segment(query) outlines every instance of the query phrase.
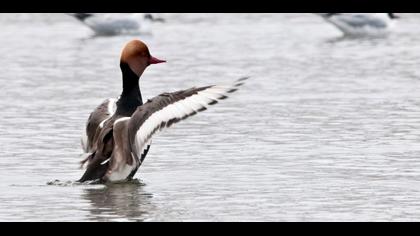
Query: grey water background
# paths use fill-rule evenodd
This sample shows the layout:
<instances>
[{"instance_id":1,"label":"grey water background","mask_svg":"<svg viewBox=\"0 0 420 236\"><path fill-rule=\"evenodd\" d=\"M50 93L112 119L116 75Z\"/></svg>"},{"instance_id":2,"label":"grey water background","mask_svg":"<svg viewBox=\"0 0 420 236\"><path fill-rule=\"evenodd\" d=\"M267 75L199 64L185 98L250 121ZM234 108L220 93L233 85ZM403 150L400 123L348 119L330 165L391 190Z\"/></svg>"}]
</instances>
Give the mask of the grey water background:
<instances>
[{"instance_id":1,"label":"grey water background","mask_svg":"<svg viewBox=\"0 0 420 236\"><path fill-rule=\"evenodd\" d=\"M313 14L162 14L167 22L153 24L152 33L103 37L95 36L92 31L65 14L0 14L0 108L0 221L412 221L420 220L420 36L420 14L402 14L393 34L382 38L343 38L338 30ZM119 69L119 56L124 43L137 37L147 43L153 55L169 62L149 67L141 79L140 84L144 100L160 93L195 86L231 82L245 74L252 77L242 89L220 104L155 136L148 156L136 175L142 184L94 185L76 185L70 183L83 175L77 163L81 160L80 138L86 119L93 108L106 98L119 96L121 89L121 77ZM55 179L64 184L46 185Z\"/></svg>"}]
</instances>

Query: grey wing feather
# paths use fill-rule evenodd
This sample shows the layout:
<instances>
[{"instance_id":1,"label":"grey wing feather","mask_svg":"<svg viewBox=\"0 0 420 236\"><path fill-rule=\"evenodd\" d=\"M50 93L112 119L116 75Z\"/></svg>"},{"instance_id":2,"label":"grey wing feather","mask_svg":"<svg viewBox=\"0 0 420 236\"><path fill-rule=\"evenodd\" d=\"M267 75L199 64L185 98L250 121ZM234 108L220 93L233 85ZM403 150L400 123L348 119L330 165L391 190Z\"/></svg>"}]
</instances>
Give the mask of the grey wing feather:
<instances>
[{"instance_id":1,"label":"grey wing feather","mask_svg":"<svg viewBox=\"0 0 420 236\"><path fill-rule=\"evenodd\" d=\"M143 105L137 108L128 122L128 132L130 143L134 153L137 157L141 156L153 134L162 129L169 127L173 124L185 119L207 109L208 106L218 103L218 101L227 98L228 94L237 90L239 86L243 85L243 81L248 78L241 78L231 85L225 86L209 86L196 88L192 88L171 93L164 93L153 98Z\"/></svg>"},{"instance_id":2,"label":"grey wing feather","mask_svg":"<svg viewBox=\"0 0 420 236\"><path fill-rule=\"evenodd\" d=\"M116 103L115 105L116 101L115 99L106 99L106 100L102 102L99 106L98 105L90 115L87 121L86 126L85 135L82 139L82 146L84 150L84 152L88 153L91 152L95 139L96 133L97 135L98 128L101 129L103 125L104 122L112 116L115 111Z\"/></svg>"}]
</instances>

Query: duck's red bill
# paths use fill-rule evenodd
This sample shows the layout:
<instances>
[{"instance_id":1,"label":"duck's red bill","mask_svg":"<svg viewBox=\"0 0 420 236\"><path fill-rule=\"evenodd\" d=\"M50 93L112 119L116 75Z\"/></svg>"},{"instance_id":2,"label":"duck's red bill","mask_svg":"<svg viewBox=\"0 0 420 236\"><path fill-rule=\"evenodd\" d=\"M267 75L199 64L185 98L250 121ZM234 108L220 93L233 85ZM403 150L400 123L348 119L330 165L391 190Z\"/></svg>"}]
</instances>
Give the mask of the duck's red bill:
<instances>
[{"instance_id":1,"label":"duck's red bill","mask_svg":"<svg viewBox=\"0 0 420 236\"><path fill-rule=\"evenodd\" d=\"M165 60L161 60L155 57L151 56L149 60L149 64L153 64L164 63L167 61Z\"/></svg>"}]
</instances>

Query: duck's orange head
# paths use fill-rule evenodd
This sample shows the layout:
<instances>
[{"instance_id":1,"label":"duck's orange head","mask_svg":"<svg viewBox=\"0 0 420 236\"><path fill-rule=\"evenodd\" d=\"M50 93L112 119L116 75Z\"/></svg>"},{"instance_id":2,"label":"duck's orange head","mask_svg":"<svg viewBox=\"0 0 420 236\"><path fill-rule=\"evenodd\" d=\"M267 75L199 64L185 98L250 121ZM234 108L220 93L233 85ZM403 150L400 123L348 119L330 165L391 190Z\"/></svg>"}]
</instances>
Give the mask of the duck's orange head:
<instances>
[{"instance_id":1,"label":"duck's orange head","mask_svg":"<svg viewBox=\"0 0 420 236\"><path fill-rule=\"evenodd\" d=\"M126 44L122 52L120 62L127 64L134 73L139 77L149 65L154 64L163 63L167 61L161 60L156 58L151 55L148 48L146 44L139 40L132 40Z\"/></svg>"}]
</instances>

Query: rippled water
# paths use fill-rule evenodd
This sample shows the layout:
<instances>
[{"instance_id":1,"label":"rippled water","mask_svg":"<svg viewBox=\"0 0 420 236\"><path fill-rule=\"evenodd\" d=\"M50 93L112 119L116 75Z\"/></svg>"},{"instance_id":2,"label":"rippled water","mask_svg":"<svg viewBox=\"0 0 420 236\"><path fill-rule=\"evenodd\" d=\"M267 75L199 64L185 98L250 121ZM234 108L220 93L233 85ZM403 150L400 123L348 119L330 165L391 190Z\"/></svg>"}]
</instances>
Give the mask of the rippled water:
<instances>
[{"instance_id":1,"label":"rippled water","mask_svg":"<svg viewBox=\"0 0 420 236\"><path fill-rule=\"evenodd\" d=\"M162 14L168 22L154 24L152 35L131 35L97 38L90 30L64 14L0 14L0 79L1 83L0 104L2 111L0 121L0 220L5 221L318 221L420 221L420 71L420 14L402 14L398 27L388 38L341 38L339 31L314 14ZM105 98L119 96L121 88L119 57L122 46L131 38L139 38L146 42L156 57L167 59L168 63L149 67L139 83L145 100L162 92L215 83L228 83L244 75L253 77L244 87L229 99L155 137L150 152L136 176L140 180L136 183L109 185L75 185L70 183L83 175L77 164L81 159L80 136L89 113ZM63 184L47 185L56 179Z\"/></svg>"}]
</instances>

